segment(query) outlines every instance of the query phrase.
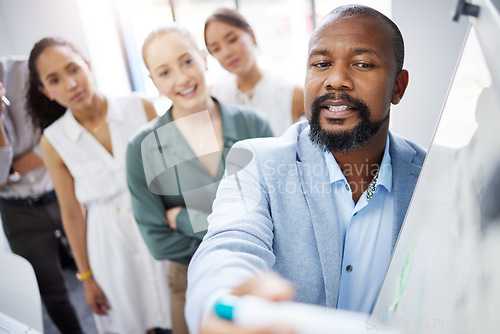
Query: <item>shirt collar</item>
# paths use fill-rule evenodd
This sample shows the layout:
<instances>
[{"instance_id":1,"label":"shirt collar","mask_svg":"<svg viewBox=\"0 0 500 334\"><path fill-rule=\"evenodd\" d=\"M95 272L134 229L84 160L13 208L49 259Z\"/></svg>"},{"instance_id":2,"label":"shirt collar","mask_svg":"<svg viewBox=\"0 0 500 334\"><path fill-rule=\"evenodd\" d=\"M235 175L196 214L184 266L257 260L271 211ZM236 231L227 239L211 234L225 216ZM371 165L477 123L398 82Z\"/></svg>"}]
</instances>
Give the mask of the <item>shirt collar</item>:
<instances>
[{"instance_id":1,"label":"shirt collar","mask_svg":"<svg viewBox=\"0 0 500 334\"><path fill-rule=\"evenodd\" d=\"M334 183L343 180L345 180L345 177L340 169L337 162L332 153L328 151L324 151L324 153L323 153L325 161L329 175L330 183Z\"/></svg>"},{"instance_id":2,"label":"shirt collar","mask_svg":"<svg viewBox=\"0 0 500 334\"><path fill-rule=\"evenodd\" d=\"M220 112L222 125L222 129L225 146L228 147L232 146L235 142L239 140L238 132L239 128L235 122L235 117L231 117L232 114L228 111L226 106L218 101L217 99L213 98L214 102L218 104Z\"/></svg>"},{"instance_id":3,"label":"shirt collar","mask_svg":"<svg viewBox=\"0 0 500 334\"><path fill-rule=\"evenodd\" d=\"M392 188L392 170L391 159L389 151L390 141L388 135L386 142L386 144L383 157L379 171L377 185L382 185L390 192ZM347 182L345 177L337 163L336 160L331 152L325 151L323 154L329 175L329 179L332 184L336 182L344 180L346 182Z\"/></svg>"},{"instance_id":4,"label":"shirt collar","mask_svg":"<svg viewBox=\"0 0 500 334\"><path fill-rule=\"evenodd\" d=\"M79 139L84 130L84 129L76 120L71 112L71 110L67 109L63 116L60 119L63 125L64 130L71 141L75 142Z\"/></svg>"}]
</instances>

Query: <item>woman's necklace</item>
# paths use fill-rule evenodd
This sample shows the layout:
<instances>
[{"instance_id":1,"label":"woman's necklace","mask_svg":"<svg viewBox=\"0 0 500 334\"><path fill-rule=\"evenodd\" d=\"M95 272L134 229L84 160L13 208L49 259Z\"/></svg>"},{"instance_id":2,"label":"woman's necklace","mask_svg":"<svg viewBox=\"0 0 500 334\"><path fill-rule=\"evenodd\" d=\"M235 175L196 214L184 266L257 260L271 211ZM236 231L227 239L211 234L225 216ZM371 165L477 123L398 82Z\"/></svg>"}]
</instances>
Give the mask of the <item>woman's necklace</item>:
<instances>
[{"instance_id":1,"label":"woman's necklace","mask_svg":"<svg viewBox=\"0 0 500 334\"><path fill-rule=\"evenodd\" d=\"M84 126L84 127L86 130L94 135L95 135L99 132L103 125L104 124L100 124L92 127L88 126Z\"/></svg>"},{"instance_id":2,"label":"woman's necklace","mask_svg":"<svg viewBox=\"0 0 500 334\"><path fill-rule=\"evenodd\" d=\"M102 124L95 127L93 127L91 131L94 135L98 133L102 126Z\"/></svg>"},{"instance_id":3,"label":"woman's necklace","mask_svg":"<svg viewBox=\"0 0 500 334\"><path fill-rule=\"evenodd\" d=\"M100 131L103 126L103 125L107 125L106 119L107 107L107 100L103 99L102 102L98 102L96 109L103 110L103 113L98 113L99 116L94 120L97 120L97 124L93 126L85 125L83 126L86 130L94 135L95 135Z\"/></svg>"}]
</instances>

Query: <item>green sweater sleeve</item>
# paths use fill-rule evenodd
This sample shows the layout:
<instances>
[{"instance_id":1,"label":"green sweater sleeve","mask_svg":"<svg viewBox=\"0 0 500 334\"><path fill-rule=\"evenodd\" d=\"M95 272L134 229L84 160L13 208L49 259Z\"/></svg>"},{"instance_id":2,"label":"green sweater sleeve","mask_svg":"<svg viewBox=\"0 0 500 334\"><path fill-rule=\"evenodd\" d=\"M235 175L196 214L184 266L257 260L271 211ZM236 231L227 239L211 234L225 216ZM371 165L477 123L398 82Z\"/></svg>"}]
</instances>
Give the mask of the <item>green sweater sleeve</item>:
<instances>
[{"instance_id":1,"label":"green sweater sleeve","mask_svg":"<svg viewBox=\"0 0 500 334\"><path fill-rule=\"evenodd\" d=\"M166 208L160 195L155 194L150 191L147 184L142 160L141 147L141 138L136 138L130 142L127 149L126 158L127 182L131 195L134 216L143 237L153 257L159 260L167 259L183 263L188 263L200 243L200 238L194 235L190 236L174 230L168 226L166 218Z\"/></svg>"},{"instance_id":2,"label":"green sweater sleeve","mask_svg":"<svg viewBox=\"0 0 500 334\"><path fill-rule=\"evenodd\" d=\"M207 231L208 224L207 220L208 214L198 210L193 209L189 209L189 213L186 208L182 208L176 218L177 230L183 234L192 238L195 238L199 240L202 240ZM193 225L198 230L195 233L194 231ZM193 220L195 223L191 224Z\"/></svg>"},{"instance_id":3,"label":"green sweater sleeve","mask_svg":"<svg viewBox=\"0 0 500 334\"><path fill-rule=\"evenodd\" d=\"M261 121L261 126L257 128L259 128L260 129L260 133L255 137L270 137L274 136L274 135L268 122L266 121Z\"/></svg>"}]
</instances>

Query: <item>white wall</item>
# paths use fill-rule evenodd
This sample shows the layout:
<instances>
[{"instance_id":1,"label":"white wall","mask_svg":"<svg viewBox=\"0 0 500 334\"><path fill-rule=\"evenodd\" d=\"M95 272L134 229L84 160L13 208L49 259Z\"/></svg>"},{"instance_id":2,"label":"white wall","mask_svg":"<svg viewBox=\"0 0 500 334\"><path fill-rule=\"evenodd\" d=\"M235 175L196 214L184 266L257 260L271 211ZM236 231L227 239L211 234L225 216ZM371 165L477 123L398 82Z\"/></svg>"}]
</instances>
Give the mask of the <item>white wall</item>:
<instances>
[{"instance_id":1,"label":"white wall","mask_svg":"<svg viewBox=\"0 0 500 334\"><path fill-rule=\"evenodd\" d=\"M112 94L117 94L130 91L129 82L120 48L113 16L109 0L0 0L0 55L28 55L35 43L43 37L62 37L73 43L91 63L95 79L100 90L105 93ZM82 18L86 18L87 25L83 25Z\"/></svg>"},{"instance_id":2,"label":"white wall","mask_svg":"<svg viewBox=\"0 0 500 334\"><path fill-rule=\"evenodd\" d=\"M58 36L66 38L74 43L88 57L88 51L86 41L80 16L77 4L75 0L45 0L41 1L37 0L0 0L0 55L28 55L35 42L44 37L51 36Z\"/></svg>"},{"instance_id":3,"label":"white wall","mask_svg":"<svg viewBox=\"0 0 500 334\"><path fill-rule=\"evenodd\" d=\"M392 18L399 27L405 40L406 51L405 68L410 72L410 82L402 102L398 105L393 107L391 114L391 131L405 136L426 148L430 146L432 138L454 71L469 23L467 17L461 17L458 23L451 20L452 12L455 7L457 0L418 0L393 0Z\"/></svg>"}]
</instances>

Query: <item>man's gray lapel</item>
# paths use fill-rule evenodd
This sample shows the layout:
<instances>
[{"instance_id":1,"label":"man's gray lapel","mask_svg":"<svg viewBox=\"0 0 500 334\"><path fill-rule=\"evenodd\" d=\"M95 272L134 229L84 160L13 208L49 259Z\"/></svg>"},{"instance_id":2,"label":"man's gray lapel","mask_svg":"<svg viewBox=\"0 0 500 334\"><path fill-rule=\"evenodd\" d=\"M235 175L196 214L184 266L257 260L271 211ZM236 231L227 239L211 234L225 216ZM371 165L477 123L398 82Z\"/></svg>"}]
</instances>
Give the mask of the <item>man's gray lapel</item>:
<instances>
[{"instance_id":1,"label":"man's gray lapel","mask_svg":"<svg viewBox=\"0 0 500 334\"><path fill-rule=\"evenodd\" d=\"M406 214L421 168L419 165L413 162L417 152L405 141L390 134L390 151L393 177L394 203L394 218L392 244L392 250L394 248Z\"/></svg>"},{"instance_id":2,"label":"man's gray lapel","mask_svg":"<svg viewBox=\"0 0 500 334\"><path fill-rule=\"evenodd\" d=\"M333 205L332 189L329 179L329 174L321 151L314 147L309 139L309 127L307 127L301 132L298 144L297 155L297 167L304 196L308 206L318 250L325 284L326 301L327 307L336 307L337 303L343 252L342 249L341 230L335 212Z\"/></svg>"}]
</instances>

